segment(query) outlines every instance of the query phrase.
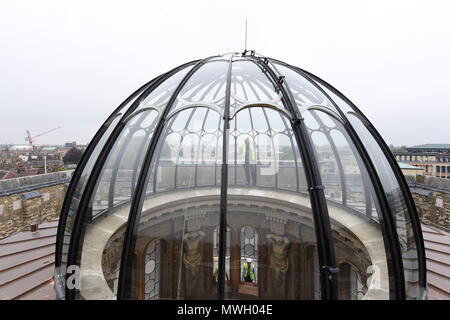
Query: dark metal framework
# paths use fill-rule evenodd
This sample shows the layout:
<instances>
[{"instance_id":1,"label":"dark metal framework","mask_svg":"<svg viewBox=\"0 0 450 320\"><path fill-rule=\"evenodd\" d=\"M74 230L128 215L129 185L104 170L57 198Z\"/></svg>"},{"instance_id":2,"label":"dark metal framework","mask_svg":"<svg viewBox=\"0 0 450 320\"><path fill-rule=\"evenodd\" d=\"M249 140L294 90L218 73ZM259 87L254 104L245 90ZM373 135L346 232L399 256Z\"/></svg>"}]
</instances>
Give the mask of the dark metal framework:
<instances>
[{"instance_id":1,"label":"dark metal framework","mask_svg":"<svg viewBox=\"0 0 450 320\"><path fill-rule=\"evenodd\" d=\"M419 284L421 289L426 289L427 285L426 274L426 266L425 251L421 227L416 207L405 178L398 164L389 148L376 129L363 113L344 95L338 90L322 79L302 69L295 67L295 69L307 75L317 82L324 86L340 98L352 108L362 120L366 127L378 144L381 149L391 168L395 175L395 177L400 186L401 191L406 203L410 217L409 217L412 225L415 242L417 246L417 254L419 262ZM419 298L423 299L426 295L426 291L422 291Z\"/></svg>"},{"instance_id":2,"label":"dark metal framework","mask_svg":"<svg viewBox=\"0 0 450 320\"><path fill-rule=\"evenodd\" d=\"M336 258L327 203L331 202L380 225L386 250L389 275L390 299L407 299L402 252L392 205L386 194L377 166L369 155L368 147L349 120L349 116L356 116L375 140L389 164L407 208L406 218L411 224L418 264L420 293L416 298L424 298L426 283L424 246L417 212L405 180L389 149L371 123L343 94L315 75L277 60L258 55L253 51L215 56L187 63L160 76L141 87L120 105L97 132L83 156L69 186L62 209L56 245L56 261L55 284L59 298L73 299L80 298L79 290L64 286L71 273L65 266L80 266L81 253L87 226L95 220L126 204L130 207L120 262L117 298L131 299L133 256L144 201L147 194L168 190L158 190L157 171L163 160L164 144L158 143L172 134L179 134L181 144L186 133L196 136L198 140L197 155L204 136L209 135L215 139L215 150L211 151L215 158L213 183L202 184L197 180L202 166L195 162L193 187L217 186L220 177L220 202L218 284L217 299L225 299L225 274L227 211L227 191L230 184L239 185L237 174L237 142L240 136L249 136L254 140L260 135L266 135L272 143L276 134L286 136L292 148L295 186L285 190L309 195L315 227L321 278L322 299L338 299ZM349 204L349 192L347 179L341 155L331 135L332 130L326 126L321 115L326 114L345 137L360 167L365 200L365 209L358 209ZM313 140L315 133L323 134L333 153L338 172L338 184L343 192L339 201L326 196L319 158ZM116 200L115 190L120 184L119 169L127 147L133 140L137 131L143 131L143 138L138 144L141 151L132 162L128 198ZM277 97L267 102L274 94L258 80L254 80L246 73L241 78L233 76L233 67L238 62L251 63L259 69ZM219 62L228 64L226 75L220 75L213 81L189 81L204 66ZM285 130L274 133L267 110L275 110L279 115ZM102 187L103 178L107 186L107 205L95 208L95 197ZM236 117L247 112L252 130L239 133ZM199 108L207 108L200 127L197 131L190 129L190 123ZM174 170L173 190L185 188L178 181L181 155L179 150ZM256 187L284 190L280 175L275 173L273 185L267 186L255 180ZM205 133L205 122L215 114L219 114L216 132ZM254 108L259 108L268 129L265 133L256 130L256 112ZM172 127L182 112L190 112L184 127L178 133ZM290 70L306 84L304 88L286 75L283 70ZM319 125L318 129L308 127L304 120L307 112ZM162 88L164 83L183 72L182 77L170 88ZM200 95L199 101L183 101L179 95L183 90L189 93L187 99ZM232 95L245 86L249 92L243 91L245 102L239 103L239 98ZM142 124L150 113L156 114L152 123L143 129ZM220 139L222 139L222 160L218 177L218 162ZM311 88L319 92L326 103L318 101ZM304 169L306 185L302 185L299 169ZM234 158L230 164L230 141L234 146ZM234 169L234 182L229 180L230 165ZM153 94L155 99L149 108L145 104ZM202 98L213 95L214 102L205 102ZM377 218L372 215L373 206L379 214ZM112 168L105 168L105 163L112 163ZM347 111L343 110L342 101L346 104ZM252 102L247 94L258 100ZM224 97L216 98L224 90ZM304 100L313 101L309 105ZM299 159L303 167L299 168ZM234 123L234 130L229 127Z\"/></svg>"}]
</instances>

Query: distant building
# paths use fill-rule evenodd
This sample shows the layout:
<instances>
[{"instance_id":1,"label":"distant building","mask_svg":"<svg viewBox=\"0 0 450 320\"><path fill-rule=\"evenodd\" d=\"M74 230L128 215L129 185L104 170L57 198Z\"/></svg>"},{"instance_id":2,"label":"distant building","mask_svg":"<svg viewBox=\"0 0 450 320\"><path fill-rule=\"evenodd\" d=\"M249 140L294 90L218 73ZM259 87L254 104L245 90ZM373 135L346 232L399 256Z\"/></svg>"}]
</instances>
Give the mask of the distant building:
<instances>
[{"instance_id":1,"label":"distant building","mask_svg":"<svg viewBox=\"0 0 450 320\"><path fill-rule=\"evenodd\" d=\"M48 153L56 152L54 151L58 148L51 146L47 146L42 148L41 147L41 152Z\"/></svg>"},{"instance_id":2,"label":"distant building","mask_svg":"<svg viewBox=\"0 0 450 320\"><path fill-rule=\"evenodd\" d=\"M10 148L9 149L9 153L16 156L20 154L28 154L33 151L33 147L29 145L15 145Z\"/></svg>"},{"instance_id":3,"label":"distant building","mask_svg":"<svg viewBox=\"0 0 450 320\"><path fill-rule=\"evenodd\" d=\"M421 167L413 166L402 162L398 162L398 164L403 174L408 175L412 175L417 176L419 173L419 175L423 175L425 171L425 169Z\"/></svg>"},{"instance_id":4,"label":"distant building","mask_svg":"<svg viewBox=\"0 0 450 320\"><path fill-rule=\"evenodd\" d=\"M425 144L406 148L406 152L393 151L393 153L397 161L400 161L412 166L424 168L424 174L444 178L450 179L450 144Z\"/></svg>"},{"instance_id":5,"label":"distant building","mask_svg":"<svg viewBox=\"0 0 450 320\"><path fill-rule=\"evenodd\" d=\"M77 145L76 141L71 141L73 142L66 142L64 145L65 148L74 148L72 147L76 148L77 146Z\"/></svg>"},{"instance_id":6,"label":"distant building","mask_svg":"<svg viewBox=\"0 0 450 320\"><path fill-rule=\"evenodd\" d=\"M15 145L13 146L8 150L13 151L27 151L32 150L32 146L26 145Z\"/></svg>"}]
</instances>

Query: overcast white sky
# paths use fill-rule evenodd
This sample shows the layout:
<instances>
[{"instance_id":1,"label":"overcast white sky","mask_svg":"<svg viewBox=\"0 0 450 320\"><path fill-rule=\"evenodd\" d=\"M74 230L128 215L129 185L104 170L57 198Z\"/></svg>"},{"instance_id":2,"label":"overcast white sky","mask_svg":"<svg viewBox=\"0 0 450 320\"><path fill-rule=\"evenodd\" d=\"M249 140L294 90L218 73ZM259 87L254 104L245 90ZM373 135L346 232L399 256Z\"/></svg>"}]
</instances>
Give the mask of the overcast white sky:
<instances>
[{"instance_id":1,"label":"overcast white sky","mask_svg":"<svg viewBox=\"0 0 450 320\"><path fill-rule=\"evenodd\" d=\"M373 123L387 142L397 145L410 145L426 143L450 143L450 1L284 1L280 0L200 1L20 1L0 0L0 143L25 143L26 129L36 134L58 126L63 127L37 139L35 144L59 144L74 140L81 144L87 143L108 116L124 99L145 82L182 63L215 54L244 50L245 17L248 19L248 48L303 68L323 78L347 95Z\"/></svg>"}]
</instances>

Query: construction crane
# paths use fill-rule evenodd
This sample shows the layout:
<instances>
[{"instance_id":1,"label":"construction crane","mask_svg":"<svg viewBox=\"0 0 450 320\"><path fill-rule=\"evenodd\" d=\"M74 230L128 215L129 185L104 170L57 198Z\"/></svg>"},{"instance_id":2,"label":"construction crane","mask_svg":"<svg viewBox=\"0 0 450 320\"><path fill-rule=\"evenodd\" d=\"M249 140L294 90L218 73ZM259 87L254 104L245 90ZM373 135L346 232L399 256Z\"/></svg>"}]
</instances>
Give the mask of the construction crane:
<instances>
[{"instance_id":1,"label":"construction crane","mask_svg":"<svg viewBox=\"0 0 450 320\"><path fill-rule=\"evenodd\" d=\"M28 141L31 148L30 149L30 153L32 153L33 149L33 145L34 139L38 137L46 134L56 130L62 127L57 127L39 134L32 137L30 131L28 130L26 130L27 136L25 139L25 141Z\"/></svg>"}]
</instances>

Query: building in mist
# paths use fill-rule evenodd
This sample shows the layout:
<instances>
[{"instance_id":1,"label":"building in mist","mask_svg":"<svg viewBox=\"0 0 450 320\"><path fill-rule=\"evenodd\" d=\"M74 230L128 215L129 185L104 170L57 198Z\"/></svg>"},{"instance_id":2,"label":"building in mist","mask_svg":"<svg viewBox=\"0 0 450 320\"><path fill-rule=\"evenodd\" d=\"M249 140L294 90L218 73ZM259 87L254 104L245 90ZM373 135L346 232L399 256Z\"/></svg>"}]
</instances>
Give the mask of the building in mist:
<instances>
[{"instance_id":1,"label":"building in mist","mask_svg":"<svg viewBox=\"0 0 450 320\"><path fill-rule=\"evenodd\" d=\"M424 174L437 177L450 179L450 144L425 144L406 148L406 152L402 151L393 151L394 155L397 161L400 161L413 166L424 168Z\"/></svg>"}]
</instances>

